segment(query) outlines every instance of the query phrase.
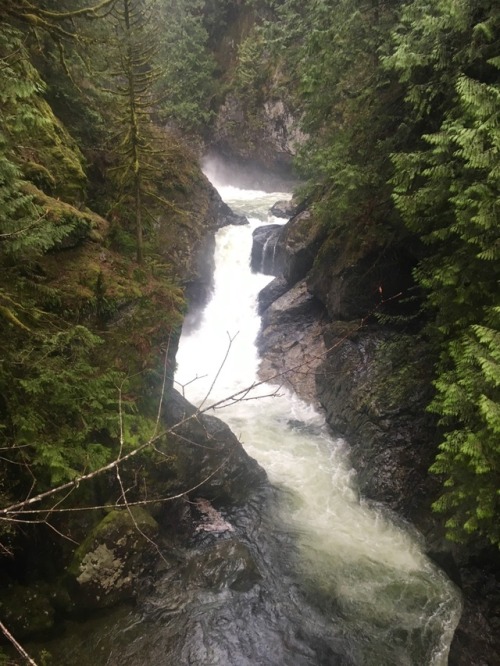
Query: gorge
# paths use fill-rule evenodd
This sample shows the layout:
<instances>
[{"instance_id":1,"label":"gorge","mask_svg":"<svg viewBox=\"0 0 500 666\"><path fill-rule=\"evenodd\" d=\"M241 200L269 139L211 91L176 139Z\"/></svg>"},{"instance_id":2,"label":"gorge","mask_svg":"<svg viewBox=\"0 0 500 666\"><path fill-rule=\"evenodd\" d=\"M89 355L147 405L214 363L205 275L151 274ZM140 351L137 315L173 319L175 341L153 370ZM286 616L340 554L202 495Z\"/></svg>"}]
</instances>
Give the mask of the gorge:
<instances>
[{"instance_id":1,"label":"gorge","mask_svg":"<svg viewBox=\"0 0 500 666\"><path fill-rule=\"evenodd\" d=\"M500 664L499 505L500 368L498 176L499 156L498 87L500 18L495 1L251 0L0 0L0 660L0 664L152 664L416 666L496 666Z\"/></svg>"}]
</instances>

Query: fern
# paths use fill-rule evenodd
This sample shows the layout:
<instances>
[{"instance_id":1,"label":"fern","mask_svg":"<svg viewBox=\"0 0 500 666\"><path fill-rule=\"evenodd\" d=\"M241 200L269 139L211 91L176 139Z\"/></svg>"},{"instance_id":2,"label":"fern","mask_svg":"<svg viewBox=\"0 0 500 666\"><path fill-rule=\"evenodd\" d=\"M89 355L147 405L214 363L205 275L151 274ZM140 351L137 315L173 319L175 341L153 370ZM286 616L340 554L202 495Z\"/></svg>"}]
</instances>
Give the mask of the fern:
<instances>
[{"instance_id":1,"label":"fern","mask_svg":"<svg viewBox=\"0 0 500 666\"><path fill-rule=\"evenodd\" d=\"M419 233L428 247L427 255L415 270L415 276L427 293L426 306L432 318L428 332L439 344L441 351L435 383L436 395L429 409L437 414L446 433L431 471L444 477L444 490L434 509L448 514L447 528L450 538L459 540L478 532L488 537L492 543L500 543L500 504L498 490L500 483L500 342L499 326L500 236L498 205L500 198L500 89L498 72L487 69L498 65L491 55L493 36L498 30L499 17L490 2L482 2L476 10L469 1L457 3L446 0L431 4L425 0L416 0L403 10L403 27L395 33L395 52L385 63L396 69L408 87L407 99L420 123L428 112L427 125L440 121L433 131L422 134L423 146L419 152L394 154L394 201L409 228ZM417 81L423 64L432 80L424 89ZM478 75L487 70L488 76L483 80Z\"/></svg>"}]
</instances>

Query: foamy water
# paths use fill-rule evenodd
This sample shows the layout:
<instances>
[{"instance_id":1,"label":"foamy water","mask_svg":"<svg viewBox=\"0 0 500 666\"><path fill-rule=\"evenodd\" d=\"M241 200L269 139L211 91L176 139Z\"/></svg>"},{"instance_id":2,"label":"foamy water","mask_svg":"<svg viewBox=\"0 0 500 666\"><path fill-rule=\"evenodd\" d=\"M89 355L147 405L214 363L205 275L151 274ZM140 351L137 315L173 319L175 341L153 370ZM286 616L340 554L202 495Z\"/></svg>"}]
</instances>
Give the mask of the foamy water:
<instances>
[{"instance_id":1,"label":"foamy water","mask_svg":"<svg viewBox=\"0 0 500 666\"><path fill-rule=\"evenodd\" d=\"M295 535L299 546L300 561L294 564L298 575L327 597L331 596L342 609L348 630L360 634L359 652L352 655L360 664L378 666L393 664L415 666L445 666L452 635L460 615L461 604L458 592L447 578L424 554L414 536L396 526L384 515L359 500L346 442L330 438L322 416L287 390L262 383L250 392L245 390L257 382L258 356L255 343L260 324L256 310L257 294L273 278L250 272L250 255L253 229L262 224L280 221L266 217L271 204L287 195L220 186L221 196L233 209L249 215L250 225L224 228L217 235L215 285L213 298L206 308L199 328L182 336L177 358L176 382L191 402L205 409L216 404L215 414L227 422L247 450L266 470L271 481L287 491L289 498L280 518Z\"/></svg>"}]
</instances>

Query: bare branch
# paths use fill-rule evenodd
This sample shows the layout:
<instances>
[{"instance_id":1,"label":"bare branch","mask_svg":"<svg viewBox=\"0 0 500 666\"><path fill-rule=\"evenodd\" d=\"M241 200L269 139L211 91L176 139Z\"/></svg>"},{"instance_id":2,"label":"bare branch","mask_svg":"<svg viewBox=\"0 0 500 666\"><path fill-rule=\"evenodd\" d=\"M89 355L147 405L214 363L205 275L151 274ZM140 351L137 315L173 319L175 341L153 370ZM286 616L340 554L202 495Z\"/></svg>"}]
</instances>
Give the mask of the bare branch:
<instances>
[{"instance_id":1,"label":"bare branch","mask_svg":"<svg viewBox=\"0 0 500 666\"><path fill-rule=\"evenodd\" d=\"M38 666L37 664L15 638L10 632L4 624L0 620L0 630L10 643L14 646L17 651L27 662L31 666Z\"/></svg>"},{"instance_id":2,"label":"bare branch","mask_svg":"<svg viewBox=\"0 0 500 666\"><path fill-rule=\"evenodd\" d=\"M225 365L232 347L233 342L239 333L237 333L233 336L230 335L229 332L226 332L228 336L229 342L223 359L221 363L206 395L197 409L201 410L203 406L211 394L214 387L222 370Z\"/></svg>"}]
</instances>

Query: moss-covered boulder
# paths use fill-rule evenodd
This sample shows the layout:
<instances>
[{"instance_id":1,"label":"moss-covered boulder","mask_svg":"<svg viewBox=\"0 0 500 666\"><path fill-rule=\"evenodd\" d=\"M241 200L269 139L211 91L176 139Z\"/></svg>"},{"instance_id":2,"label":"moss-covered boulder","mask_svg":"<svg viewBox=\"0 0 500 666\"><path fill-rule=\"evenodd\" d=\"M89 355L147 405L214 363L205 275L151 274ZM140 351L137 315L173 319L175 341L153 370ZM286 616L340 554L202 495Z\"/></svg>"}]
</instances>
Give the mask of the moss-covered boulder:
<instances>
[{"instance_id":1,"label":"moss-covered boulder","mask_svg":"<svg viewBox=\"0 0 500 666\"><path fill-rule=\"evenodd\" d=\"M159 551L156 542L159 528L156 522L147 511L136 506L129 509L113 510L99 523L76 551L68 573L68 585L78 607L85 610L112 606L119 602L135 596Z\"/></svg>"}]
</instances>

